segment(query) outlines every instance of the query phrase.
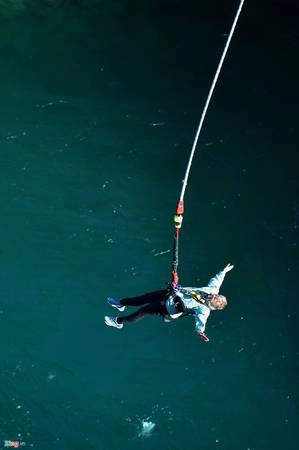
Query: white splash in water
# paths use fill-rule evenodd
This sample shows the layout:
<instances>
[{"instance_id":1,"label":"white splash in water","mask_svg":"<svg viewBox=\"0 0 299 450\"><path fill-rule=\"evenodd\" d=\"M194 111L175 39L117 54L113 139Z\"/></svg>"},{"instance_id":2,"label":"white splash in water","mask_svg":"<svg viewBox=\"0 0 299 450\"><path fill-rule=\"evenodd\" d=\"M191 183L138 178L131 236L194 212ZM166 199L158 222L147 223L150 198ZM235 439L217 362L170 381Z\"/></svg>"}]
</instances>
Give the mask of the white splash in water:
<instances>
[{"instance_id":1,"label":"white splash in water","mask_svg":"<svg viewBox=\"0 0 299 450\"><path fill-rule=\"evenodd\" d=\"M142 420L141 425L142 423L142 427L141 430L138 435L140 437L150 437L151 434L156 425L155 423L149 420Z\"/></svg>"}]
</instances>

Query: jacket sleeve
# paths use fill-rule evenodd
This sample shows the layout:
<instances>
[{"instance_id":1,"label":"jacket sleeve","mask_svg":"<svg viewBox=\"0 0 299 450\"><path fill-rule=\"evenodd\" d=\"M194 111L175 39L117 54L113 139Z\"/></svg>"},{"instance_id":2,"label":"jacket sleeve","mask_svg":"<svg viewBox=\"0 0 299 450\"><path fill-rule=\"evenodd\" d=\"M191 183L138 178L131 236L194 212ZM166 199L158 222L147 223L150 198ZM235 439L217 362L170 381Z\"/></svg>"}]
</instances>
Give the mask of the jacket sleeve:
<instances>
[{"instance_id":1,"label":"jacket sleeve","mask_svg":"<svg viewBox=\"0 0 299 450\"><path fill-rule=\"evenodd\" d=\"M195 328L197 333L202 332L206 331L205 330L207 320L210 314L210 310L209 309L205 307L204 309L202 308L197 308L194 315L195 319Z\"/></svg>"},{"instance_id":2,"label":"jacket sleeve","mask_svg":"<svg viewBox=\"0 0 299 450\"><path fill-rule=\"evenodd\" d=\"M212 278L210 280L207 287L209 288L211 294L218 294L221 286L223 282L225 276L225 272L224 271L220 271Z\"/></svg>"}]
</instances>

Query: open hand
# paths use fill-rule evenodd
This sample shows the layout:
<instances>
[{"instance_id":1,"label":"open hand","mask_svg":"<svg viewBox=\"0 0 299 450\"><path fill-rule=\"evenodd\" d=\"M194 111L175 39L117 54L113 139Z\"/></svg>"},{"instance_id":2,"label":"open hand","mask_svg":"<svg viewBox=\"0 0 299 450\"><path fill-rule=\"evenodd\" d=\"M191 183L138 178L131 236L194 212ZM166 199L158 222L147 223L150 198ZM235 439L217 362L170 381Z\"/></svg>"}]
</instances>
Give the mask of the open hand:
<instances>
[{"instance_id":1,"label":"open hand","mask_svg":"<svg viewBox=\"0 0 299 450\"><path fill-rule=\"evenodd\" d=\"M206 336L204 332L200 332L198 333L201 338L206 342L209 342L209 338Z\"/></svg>"},{"instance_id":2,"label":"open hand","mask_svg":"<svg viewBox=\"0 0 299 450\"><path fill-rule=\"evenodd\" d=\"M230 271L234 268L234 265L231 265L230 263L225 267L224 267L223 271L226 273Z\"/></svg>"}]
</instances>

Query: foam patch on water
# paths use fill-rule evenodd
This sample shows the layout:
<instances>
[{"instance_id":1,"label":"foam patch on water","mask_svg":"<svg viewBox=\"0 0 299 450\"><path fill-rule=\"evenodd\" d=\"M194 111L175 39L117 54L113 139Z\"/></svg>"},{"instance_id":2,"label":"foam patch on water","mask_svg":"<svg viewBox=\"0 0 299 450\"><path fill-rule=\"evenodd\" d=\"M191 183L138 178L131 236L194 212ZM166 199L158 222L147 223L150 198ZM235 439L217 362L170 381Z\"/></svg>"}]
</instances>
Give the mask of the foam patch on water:
<instances>
[{"instance_id":1,"label":"foam patch on water","mask_svg":"<svg viewBox=\"0 0 299 450\"><path fill-rule=\"evenodd\" d=\"M170 435L172 434L173 422L175 419L172 413L167 405L163 406L157 403L152 407L151 411L146 414L139 415L135 415L130 417L126 417L126 421L134 427L135 431L133 439L147 438L153 436L156 432L156 425L159 424L162 428L167 430Z\"/></svg>"},{"instance_id":2,"label":"foam patch on water","mask_svg":"<svg viewBox=\"0 0 299 450\"><path fill-rule=\"evenodd\" d=\"M150 437L152 433L152 432L156 425L154 422L147 419L146 420L142 420L141 425L141 429L138 435L140 437Z\"/></svg>"}]
</instances>

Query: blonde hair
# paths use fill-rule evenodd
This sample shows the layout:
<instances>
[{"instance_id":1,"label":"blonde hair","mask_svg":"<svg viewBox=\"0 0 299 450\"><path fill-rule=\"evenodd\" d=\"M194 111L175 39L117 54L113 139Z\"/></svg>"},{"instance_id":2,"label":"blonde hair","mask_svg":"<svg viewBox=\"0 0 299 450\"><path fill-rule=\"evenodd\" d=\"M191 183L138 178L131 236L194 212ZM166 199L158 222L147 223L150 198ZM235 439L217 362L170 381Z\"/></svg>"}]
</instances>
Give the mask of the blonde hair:
<instances>
[{"instance_id":1,"label":"blonde hair","mask_svg":"<svg viewBox=\"0 0 299 450\"><path fill-rule=\"evenodd\" d=\"M222 295L218 294L216 295L214 295L211 303L214 308L220 310L224 309L227 305L228 303L226 297Z\"/></svg>"}]
</instances>

